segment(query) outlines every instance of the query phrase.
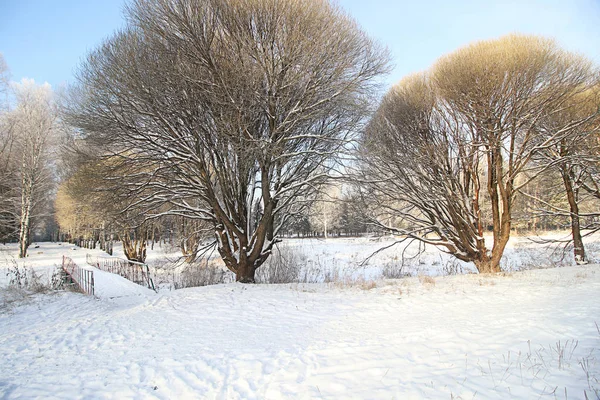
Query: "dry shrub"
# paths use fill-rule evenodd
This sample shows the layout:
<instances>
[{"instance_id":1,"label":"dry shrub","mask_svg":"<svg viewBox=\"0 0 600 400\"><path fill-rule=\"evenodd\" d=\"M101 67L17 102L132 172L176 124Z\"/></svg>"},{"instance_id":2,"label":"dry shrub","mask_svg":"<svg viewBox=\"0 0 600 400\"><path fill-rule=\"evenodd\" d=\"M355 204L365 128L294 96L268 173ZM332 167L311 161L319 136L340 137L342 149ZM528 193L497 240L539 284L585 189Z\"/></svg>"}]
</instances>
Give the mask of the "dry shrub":
<instances>
[{"instance_id":1,"label":"dry shrub","mask_svg":"<svg viewBox=\"0 0 600 400\"><path fill-rule=\"evenodd\" d=\"M8 287L0 292L0 313L5 312L9 312L16 306L29 303L34 295L55 293L58 290L70 289L69 285L65 285L64 274L62 268L57 266L49 281L43 282L42 277L35 272L33 268L25 266L20 266L13 260L13 266L8 268L6 274L8 278Z\"/></svg>"},{"instance_id":2,"label":"dry shrub","mask_svg":"<svg viewBox=\"0 0 600 400\"><path fill-rule=\"evenodd\" d=\"M24 266L20 266L13 260L13 265L7 269L6 275L9 281L8 285L9 289L28 292L31 293L45 293L54 290L63 289L62 271L60 267L57 266L49 282L43 282L41 276L37 274L32 267Z\"/></svg>"},{"instance_id":3,"label":"dry shrub","mask_svg":"<svg viewBox=\"0 0 600 400\"><path fill-rule=\"evenodd\" d=\"M449 259L442 267L444 275L460 275L464 274L464 269L462 265L458 261L453 259Z\"/></svg>"},{"instance_id":4,"label":"dry shrub","mask_svg":"<svg viewBox=\"0 0 600 400\"><path fill-rule=\"evenodd\" d=\"M341 282L345 279L340 273L340 269L337 265L335 260L327 260L327 265L322 259L317 256L315 260L308 260L304 254L298 252L294 247L279 246L276 250L269 258L265 264L256 271L255 279L257 283L277 284L294 283L334 283Z\"/></svg>"},{"instance_id":5,"label":"dry shrub","mask_svg":"<svg viewBox=\"0 0 600 400\"><path fill-rule=\"evenodd\" d=\"M177 277L177 279L172 283L175 289L206 286L227 283L231 281L231 273L223 268L220 264L213 262L200 261L198 262L188 264Z\"/></svg>"},{"instance_id":6,"label":"dry shrub","mask_svg":"<svg viewBox=\"0 0 600 400\"><path fill-rule=\"evenodd\" d=\"M420 283L423 285L428 285L435 286L435 280L433 277L426 275L420 275L418 278Z\"/></svg>"},{"instance_id":7,"label":"dry shrub","mask_svg":"<svg viewBox=\"0 0 600 400\"><path fill-rule=\"evenodd\" d=\"M342 278L338 278L338 279L330 282L335 288L342 289L346 289L357 288L363 290L371 290L377 288L377 283L373 280L367 280L363 277L355 278L350 277Z\"/></svg>"},{"instance_id":8,"label":"dry shrub","mask_svg":"<svg viewBox=\"0 0 600 400\"><path fill-rule=\"evenodd\" d=\"M575 277L580 279L584 280L588 278L588 275L587 274L582 272L577 272L579 273L576 273Z\"/></svg>"},{"instance_id":9,"label":"dry shrub","mask_svg":"<svg viewBox=\"0 0 600 400\"><path fill-rule=\"evenodd\" d=\"M302 261L300 257L291 248L283 246L279 246L273 254L269 258L256 272L255 279L257 283L283 284L286 283L307 283L308 278L306 272L304 275L305 279L301 279Z\"/></svg>"},{"instance_id":10,"label":"dry shrub","mask_svg":"<svg viewBox=\"0 0 600 400\"><path fill-rule=\"evenodd\" d=\"M383 266L382 271L382 276L387 279L398 279L403 278L410 275L410 273L406 273L404 270L405 265L404 265L403 261L397 262L399 260L395 259L387 263Z\"/></svg>"},{"instance_id":11,"label":"dry shrub","mask_svg":"<svg viewBox=\"0 0 600 400\"><path fill-rule=\"evenodd\" d=\"M377 286L377 285L375 281L364 281L360 286L362 290L371 290L376 288Z\"/></svg>"},{"instance_id":12,"label":"dry shrub","mask_svg":"<svg viewBox=\"0 0 600 400\"><path fill-rule=\"evenodd\" d=\"M338 268L333 268L331 269L325 269L323 273L324 281L326 283L331 283L340 282L343 280L340 274L340 272ZM319 273L321 273L319 272L325 268L321 266L321 264L317 260L316 266L313 268Z\"/></svg>"},{"instance_id":13,"label":"dry shrub","mask_svg":"<svg viewBox=\"0 0 600 400\"><path fill-rule=\"evenodd\" d=\"M479 279L479 285L482 286L495 286L496 284L496 282L495 281L488 278L486 279Z\"/></svg>"}]
</instances>

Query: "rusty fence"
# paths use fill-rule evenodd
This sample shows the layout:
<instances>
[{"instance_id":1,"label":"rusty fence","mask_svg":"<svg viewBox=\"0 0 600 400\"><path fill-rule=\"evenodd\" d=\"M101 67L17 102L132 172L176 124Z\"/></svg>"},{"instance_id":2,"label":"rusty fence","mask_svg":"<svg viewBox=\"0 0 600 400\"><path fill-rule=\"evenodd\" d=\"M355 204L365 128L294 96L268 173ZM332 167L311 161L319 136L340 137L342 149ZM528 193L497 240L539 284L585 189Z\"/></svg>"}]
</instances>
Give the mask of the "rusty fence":
<instances>
[{"instance_id":1,"label":"rusty fence","mask_svg":"<svg viewBox=\"0 0 600 400\"><path fill-rule=\"evenodd\" d=\"M66 275L68 280L70 280L73 284L77 285L82 292L89 295L94 295L94 276L93 271L84 269L75 264L75 262L70 258L66 256L63 256L62 263L62 269Z\"/></svg>"},{"instance_id":2,"label":"rusty fence","mask_svg":"<svg viewBox=\"0 0 600 400\"><path fill-rule=\"evenodd\" d=\"M135 283L149 288L156 291L153 279L151 275L149 266L147 264L114 257L110 257L92 256L89 252L86 256L86 261L88 264L106 272L117 274Z\"/></svg>"}]
</instances>

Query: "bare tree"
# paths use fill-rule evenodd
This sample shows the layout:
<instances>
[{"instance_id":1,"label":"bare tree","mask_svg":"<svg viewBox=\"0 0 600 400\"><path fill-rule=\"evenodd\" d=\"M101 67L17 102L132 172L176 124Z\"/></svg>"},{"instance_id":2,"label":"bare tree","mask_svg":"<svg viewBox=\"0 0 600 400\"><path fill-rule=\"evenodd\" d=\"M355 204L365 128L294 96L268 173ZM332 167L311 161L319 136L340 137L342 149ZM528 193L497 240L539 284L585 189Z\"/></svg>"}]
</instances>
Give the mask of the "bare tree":
<instances>
[{"instance_id":1,"label":"bare tree","mask_svg":"<svg viewBox=\"0 0 600 400\"><path fill-rule=\"evenodd\" d=\"M206 221L213 226L219 253L238 281L253 282L255 270L268 258L289 210L298 204L295 199L308 194L326 180L336 155L363 121L369 105L374 78L386 69L387 55L342 10L324 0L137 0L127 10L129 26L108 40L88 57L79 74L79 90L74 91L66 113L68 120L122 162L120 191L137 194L138 203L130 206L141 208L146 218L159 217L154 211L167 202L171 205L166 213ZM263 214L254 228L253 206L259 200Z\"/></svg>"},{"instance_id":2,"label":"bare tree","mask_svg":"<svg viewBox=\"0 0 600 400\"><path fill-rule=\"evenodd\" d=\"M321 191L310 207L309 213L311 226L316 230L323 232L324 239L327 239L331 230L334 230L340 218L341 206L340 208L341 187L332 185L321 190Z\"/></svg>"},{"instance_id":3,"label":"bare tree","mask_svg":"<svg viewBox=\"0 0 600 400\"><path fill-rule=\"evenodd\" d=\"M144 262L146 257L147 243L151 239L154 243L156 231L160 232L166 221L173 229L172 234L176 235L183 256L188 263L196 259L211 229L202 221L179 216L167 216L149 221L145 220L133 209L129 208L127 212L123 212L134 199L126 201L106 185L105 176L112 176L112 167L106 165L106 160L97 160L91 154L86 162L79 166L71 176L60 184L57 193L55 205L56 219L61 230L73 241L84 240L99 241L102 249L107 249L102 243L110 238L119 239L122 243L125 256L132 261Z\"/></svg>"},{"instance_id":4,"label":"bare tree","mask_svg":"<svg viewBox=\"0 0 600 400\"><path fill-rule=\"evenodd\" d=\"M178 236L179 247L186 262L190 263L195 261L199 255L203 255L206 251L204 244L211 237L210 233L212 227L209 227L207 223L201 220L196 220L184 217L176 217L175 222L176 232ZM213 249L215 247L209 246Z\"/></svg>"},{"instance_id":5,"label":"bare tree","mask_svg":"<svg viewBox=\"0 0 600 400\"><path fill-rule=\"evenodd\" d=\"M600 133L596 127L590 135L586 135L585 140L582 147L585 148L585 156L582 161L584 168L584 172L577 183L591 196L597 200L600 200ZM599 230L600 226L595 225L594 229Z\"/></svg>"},{"instance_id":6,"label":"bare tree","mask_svg":"<svg viewBox=\"0 0 600 400\"><path fill-rule=\"evenodd\" d=\"M569 99L586 90L593 82L593 69L588 61L562 50L551 40L532 36L510 35L497 40L478 42L441 58L428 73L406 79L388 93L365 135L363 143L366 187L380 203L372 213L372 220L381 226L413 238L439 246L463 261L473 261L480 272L495 272L500 270L500 261L509 238L512 225L512 211L519 189L529 181L524 178L536 153L562 140L580 120L565 122L540 141L539 126L541 120L562 110ZM484 213L489 213L493 239L490 251L483 235L488 229ZM403 228L385 223L395 216L402 216Z\"/></svg>"},{"instance_id":7,"label":"bare tree","mask_svg":"<svg viewBox=\"0 0 600 400\"><path fill-rule=\"evenodd\" d=\"M52 159L51 155L57 131L57 115L53 102L51 89L49 85L36 85L33 81L26 80L14 86L16 106L6 117L12 131L11 144L7 159L7 173L4 177L7 181L4 186L8 189L6 200L13 218L18 221L19 257L25 257L29 246L32 228L36 219L48 213L48 195L53 183Z\"/></svg>"},{"instance_id":8,"label":"bare tree","mask_svg":"<svg viewBox=\"0 0 600 400\"><path fill-rule=\"evenodd\" d=\"M546 215L567 216L570 220L575 261L579 264L586 264L587 260L582 235L582 230L589 227L581 224L582 218L600 216L599 212L587 213L582 213L581 206L586 200L586 194L593 196L593 192L587 193L584 189L584 185L589 189L594 180L592 179L594 167L600 159L597 148L594 144L600 132L600 114L597 109L600 102L600 96L597 85L569 99L560 110L541 119L539 124L540 140L545 141L562 129L565 133L560 139L545 146L534 156L534 162L542 168L554 170L559 174L563 187L562 192L567 201L568 209L542 201L541 208ZM530 193L526 195L533 197Z\"/></svg>"},{"instance_id":9,"label":"bare tree","mask_svg":"<svg viewBox=\"0 0 600 400\"><path fill-rule=\"evenodd\" d=\"M121 211L129 204L137 199L124 199L107 187L104 178L114 170L114 164L118 164L117 160L107 159L102 159L90 154L87 158L81 157L80 166L71 165L72 175L63 181L59 186L55 202L56 218L60 229L68 235L71 240L78 244L81 240L86 241L91 240L95 243L100 240L101 246L107 238L119 239L122 243L125 256L132 261L145 262L147 242L150 238L153 227L141 218L136 210ZM80 154L84 152L91 149L79 148Z\"/></svg>"},{"instance_id":10,"label":"bare tree","mask_svg":"<svg viewBox=\"0 0 600 400\"><path fill-rule=\"evenodd\" d=\"M60 228L66 239L70 238L90 229L89 227L95 225L93 209L85 204L78 204L68 191L64 181L58 187L55 204L55 216Z\"/></svg>"}]
</instances>

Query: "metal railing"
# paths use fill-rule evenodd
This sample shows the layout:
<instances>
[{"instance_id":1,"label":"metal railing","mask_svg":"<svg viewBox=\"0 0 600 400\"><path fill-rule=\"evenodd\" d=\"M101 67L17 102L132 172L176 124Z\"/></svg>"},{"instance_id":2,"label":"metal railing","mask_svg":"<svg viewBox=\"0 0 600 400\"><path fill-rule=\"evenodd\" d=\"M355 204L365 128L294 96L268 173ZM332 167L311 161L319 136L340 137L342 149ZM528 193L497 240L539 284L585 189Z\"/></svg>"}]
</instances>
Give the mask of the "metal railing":
<instances>
[{"instance_id":1,"label":"metal railing","mask_svg":"<svg viewBox=\"0 0 600 400\"><path fill-rule=\"evenodd\" d=\"M88 264L106 272L117 274L135 283L149 288L156 291L149 267L147 264L114 257L110 257L92 256L89 252L86 256L86 261Z\"/></svg>"},{"instance_id":2,"label":"metal railing","mask_svg":"<svg viewBox=\"0 0 600 400\"><path fill-rule=\"evenodd\" d=\"M77 285L83 293L93 296L94 294L94 278L93 271L84 269L76 265L72 259L66 256L63 256L62 263L62 269L67 276L71 281L73 283Z\"/></svg>"}]
</instances>

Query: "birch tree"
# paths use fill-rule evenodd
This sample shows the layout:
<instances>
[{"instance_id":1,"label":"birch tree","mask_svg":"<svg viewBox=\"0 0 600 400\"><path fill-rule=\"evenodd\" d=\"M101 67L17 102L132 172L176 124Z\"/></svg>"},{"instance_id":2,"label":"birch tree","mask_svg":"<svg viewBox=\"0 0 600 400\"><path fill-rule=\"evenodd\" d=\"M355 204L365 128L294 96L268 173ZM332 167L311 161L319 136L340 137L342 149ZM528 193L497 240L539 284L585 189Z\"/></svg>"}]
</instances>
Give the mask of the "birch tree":
<instances>
[{"instance_id":1,"label":"birch tree","mask_svg":"<svg viewBox=\"0 0 600 400\"><path fill-rule=\"evenodd\" d=\"M591 117L587 115L558 124L540 139L540 124L542 120L563 110L569 100L588 89L594 82L594 71L589 61L560 49L553 40L532 36L510 35L499 39L474 43L443 57L426 73L406 79L389 92L367 130L363 141L366 193L376 199L379 206L371 210L372 221L387 229L437 246L463 260L474 262L480 272L500 272L500 261L509 239L512 225L512 211L520 189L536 174L524 179L534 154L567 138L572 128ZM487 228L483 212L490 212L492 235L491 249L484 238ZM402 228L384 223L391 216L400 216L407 226Z\"/></svg>"},{"instance_id":2,"label":"birch tree","mask_svg":"<svg viewBox=\"0 0 600 400\"><path fill-rule=\"evenodd\" d=\"M8 113L7 117L13 133L11 149L8 162L10 172L7 176L9 192L8 197L15 218L18 222L19 257L26 257L34 221L48 212L48 196L54 181L52 167L52 150L57 138L57 114L53 103L51 87L47 84L38 85L31 80L24 80L19 84L15 84L14 89L16 104L15 108Z\"/></svg>"},{"instance_id":3,"label":"birch tree","mask_svg":"<svg viewBox=\"0 0 600 400\"><path fill-rule=\"evenodd\" d=\"M297 206L298 196L307 196L325 181L337 155L363 122L370 103L375 78L386 69L387 53L367 36L349 16L336 6L324 0L136 0L127 8L128 26L90 54L79 72L79 83L66 110L66 118L91 140L104 146L107 156L116 157L123 163L122 173L126 175L115 188L140 199L137 206L146 219L159 217L155 212L164 204L170 203L168 214L204 221L212 226L218 250L226 265L240 282L253 282L255 272L269 256L290 210ZM262 204L259 222L254 225L253 206L258 201Z\"/></svg>"}]
</instances>

